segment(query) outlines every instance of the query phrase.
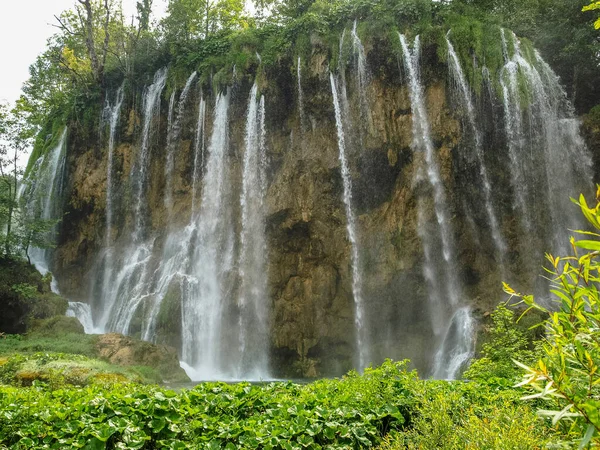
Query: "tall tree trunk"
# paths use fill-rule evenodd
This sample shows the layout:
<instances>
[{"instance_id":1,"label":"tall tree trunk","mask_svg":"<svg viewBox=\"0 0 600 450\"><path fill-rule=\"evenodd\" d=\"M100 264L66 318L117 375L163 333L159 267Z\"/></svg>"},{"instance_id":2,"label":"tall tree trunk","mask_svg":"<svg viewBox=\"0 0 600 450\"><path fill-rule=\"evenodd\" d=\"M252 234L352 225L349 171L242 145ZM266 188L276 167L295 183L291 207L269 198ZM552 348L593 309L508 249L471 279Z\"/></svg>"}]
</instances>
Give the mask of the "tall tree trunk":
<instances>
[{"instance_id":1,"label":"tall tree trunk","mask_svg":"<svg viewBox=\"0 0 600 450\"><path fill-rule=\"evenodd\" d=\"M86 45L90 59L92 71L95 80L99 81L98 77L100 72L100 65L98 60L97 53L95 48L93 32L93 12L91 2L91 0L78 0L84 7L86 11Z\"/></svg>"},{"instance_id":2,"label":"tall tree trunk","mask_svg":"<svg viewBox=\"0 0 600 450\"><path fill-rule=\"evenodd\" d=\"M110 20L110 7L109 0L104 0L105 20L103 26L104 30L104 38L101 59L99 59L96 49L94 39L94 14L91 2L91 0L77 0L84 8L86 12L85 26L86 30L86 47L90 58L92 73L95 81L102 87L104 87L104 71L110 40L109 26Z\"/></svg>"}]
</instances>

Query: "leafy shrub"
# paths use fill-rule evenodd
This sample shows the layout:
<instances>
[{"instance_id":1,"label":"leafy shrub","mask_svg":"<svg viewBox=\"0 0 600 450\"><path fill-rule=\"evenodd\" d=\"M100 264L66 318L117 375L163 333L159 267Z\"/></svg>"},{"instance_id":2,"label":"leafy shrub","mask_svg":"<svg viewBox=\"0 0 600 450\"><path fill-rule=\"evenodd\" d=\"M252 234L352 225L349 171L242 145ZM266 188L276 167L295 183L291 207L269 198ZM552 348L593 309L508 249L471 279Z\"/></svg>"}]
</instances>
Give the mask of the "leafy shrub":
<instances>
[{"instance_id":1,"label":"leafy shrub","mask_svg":"<svg viewBox=\"0 0 600 450\"><path fill-rule=\"evenodd\" d=\"M0 387L0 444L20 448L38 448L45 445L51 448L79 447L87 445L91 448L223 448L227 449L248 448L282 449L319 448L343 449L370 447L379 442L391 430L399 431L408 425L412 408L412 385L417 382L416 373L405 371L406 364L388 361L379 368L366 370L363 376L353 373L339 380L324 380L305 386L291 383L272 383L265 385L206 383L178 394L158 387L115 385L107 388L93 385L81 389L69 388L51 391L38 384L28 388Z\"/></svg>"},{"instance_id":2,"label":"leafy shrub","mask_svg":"<svg viewBox=\"0 0 600 450\"><path fill-rule=\"evenodd\" d=\"M529 363L535 360L534 352L530 348L530 343L526 335L516 324L514 312L507 308L504 304L500 304L491 315L493 324L489 333L489 341L483 345L481 358L473 360L469 368L463 375L465 379L508 386L513 385L520 376L520 371L513 361L515 359Z\"/></svg>"},{"instance_id":3,"label":"leafy shrub","mask_svg":"<svg viewBox=\"0 0 600 450\"><path fill-rule=\"evenodd\" d=\"M476 383L448 382L424 382L419 391L415 393L417 402L414 421L409 430L389 435L380 450L413 449L431 450L436 449L452 450L465 449L478 450L482 449L497 450L527 450L544 448L549 436L549 430L544 428L533 409L519 402L517 391L510 389L498 390L488 385L480 385Z\"/></svg>"},{"instance_id":4,"label":"leafy shrub","mask_svg":"<svg viewBox=\"0 0 600 450\"><path fill-rule=\"evenodd\" d=\"M600 236L597 232L577 231L589 238L581 240L571 239L573 256L557 257L546 255L552 266L547 271L551 274L552 290L556 304L554 308L548 308L536 302L532 295L521 295L507 287L507 293L520 297L525 304L546 314L548 318L545 322L547 339L544 343L542 356L536 365L529 367L522 363L518 364L526 371L522 384L535 393L524 398L540 398L548 401L548 407L540 413L551 418L553 424L561 423L565 433L573 433L579 442L579 448L585 447L593 439L598 445L600 441L597 435L600 428L600 302L599 294L600 280ZM581 195L578 204L587 220L596 230L600 230L600 186L597 195L598 201L595 207L589 207Z\"/></svg>"}]
</instances>

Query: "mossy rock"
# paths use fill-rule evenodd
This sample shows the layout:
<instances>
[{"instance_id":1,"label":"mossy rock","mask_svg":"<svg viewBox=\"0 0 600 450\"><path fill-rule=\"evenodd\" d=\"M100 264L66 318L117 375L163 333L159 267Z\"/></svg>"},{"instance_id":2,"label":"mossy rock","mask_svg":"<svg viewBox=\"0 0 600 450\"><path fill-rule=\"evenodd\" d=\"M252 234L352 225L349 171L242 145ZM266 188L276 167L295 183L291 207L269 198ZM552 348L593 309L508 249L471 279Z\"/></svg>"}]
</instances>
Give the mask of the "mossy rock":
<instances>
[{"instance_id":1,"label":"mossy rock","mask_svg":"<svg viewBox=\"0 0 600 450\"><path fill-rule=\"evenodd\" d=\"M60 316L56 316L48 319L39 320L35 320L30 327L30 331L43 336L57 336L67 334L85 334L84 328L77 318L73 317Z\"/></svg>"},{"instance_id":2,"label":"mossy rock","mask_svg":"<svg viewBox=\"0 0 600 450\"><path fill-rule=\"evenodd\" d=\"M95 346L99 356L112 364L123 366L145 366L156 370L160 375L162 381L169 382L187 382L189 379L184 371L180 366L177 352L174 348L164 345L157 345L147 342L138 340L131 337L115 333L112 333L99 336Z\"/></svg>"},{"instance_id":3,"label":"mossy rock","mask_svg":"<svg viewBox=\"0 0 600 450\"><path fill-rule=\"evenodd\" d=\"M30 386L37 382L47 383L51 388L60 388L67 385L80 386L85 386L97 384L105 386L124 383L155 383L162 380L157 370L146 367L124 367L116 366L104 361L79 355L73 355L61 353L34 353L36 354L22 355L17 354L3 359L4 363L0 367L0 382L20 386Z\"/></svg>"},{"instance_id":4,"label":"mossy rock","mask_svg":"<svg viewBox=\"0 0 600 450\"><path fill-rule=\"evenodd\" d=\"M53 293L45 293L38 297L32 302L32 306L30 314L31 319L46 319L58 316L65 316L68 306L68 301L62 297Z\"/></svg>"}]
</instances>

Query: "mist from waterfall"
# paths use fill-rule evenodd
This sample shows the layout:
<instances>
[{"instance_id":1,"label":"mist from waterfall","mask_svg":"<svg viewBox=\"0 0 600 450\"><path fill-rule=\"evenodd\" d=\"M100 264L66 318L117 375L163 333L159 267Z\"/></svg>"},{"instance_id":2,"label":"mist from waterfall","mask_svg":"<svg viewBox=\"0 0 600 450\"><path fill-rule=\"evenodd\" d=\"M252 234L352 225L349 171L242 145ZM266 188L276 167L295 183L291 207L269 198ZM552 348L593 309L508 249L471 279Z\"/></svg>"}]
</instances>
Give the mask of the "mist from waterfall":
<instances>
[{"instance_id":1,"label":"mist from waterfall","mask_svg":"<svg viewBox=\"0 0 600 450\"><path fill-rule=\"evenodd\" d=\"M463 348L473 348L473 334L465 324L470 318L469 308L459 306L462 300L462 291L456 269L457 263L455 253L453 232L447 208L446 196L435 153L424 97L424 91L420 77L420 38L416 37L411 51L404 35L398 34L402 48L404 65L409 82L409 96L411 101L413 136L413 150L424 155L425 167L420 168L415 182L416 186L427 183L429 188L423 188L432 199L418 198L418 222L424 253L423 273L427 284L430 301L430 311L434 333L438 338L438 357L434 358L433 374L436 378L451 379L457 377L460 367L447 361L459 359L452 355L463 354ZM426 209L428 201L432 201L434 217L428 218ZM443 259L435 258L440 252L434 252L434 248L441 248ZM460 332L452 334L450 330L456 321L456 327ZM449 314L453 314L453 319L448 323L447 318ZM459 308L464 312L457 315L456 312ZM452 335L453 341L448 341Z\"/></svg>"}]
</instances>

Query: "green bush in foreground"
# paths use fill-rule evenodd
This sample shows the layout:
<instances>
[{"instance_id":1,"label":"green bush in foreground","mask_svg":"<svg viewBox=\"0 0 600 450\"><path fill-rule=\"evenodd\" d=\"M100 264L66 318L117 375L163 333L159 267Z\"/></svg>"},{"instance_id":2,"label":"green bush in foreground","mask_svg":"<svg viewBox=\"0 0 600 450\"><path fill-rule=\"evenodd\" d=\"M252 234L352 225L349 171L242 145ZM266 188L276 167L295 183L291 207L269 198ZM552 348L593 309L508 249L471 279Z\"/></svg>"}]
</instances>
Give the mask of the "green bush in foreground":
<instances>
[{"instance_id":1,"label":"green bush in foreground","mask_svg":"<svg viewBox=\"0 0 600 450\"><path fill-rule=\"evenodd\" d=\"M139 449L171 448L178 449L356 449L379 446L384 450L405 448L422 449L542 449L553 432L536 415L534 410L519 400L520 391L476 383L419 380L415 372L406 371L406 364L387 361L380 368L366 369L364 376L353 372L340 379L322 380L306 385L283 382L262 385L213 383L204 383L192 389L177 392L156 386L126 385L71 387L53 390L39 382L28 388L0 386L0 445L16 449L34 448Z\"/></svg>"},{"instance_id":2,"label":"green bush in foreground","mask_svg":"<svg viewBox=\"0 0 600 450\"><path fill-rule=\"evenodd\" d=\"M407 427L413 407L412 387L417 381L416 373L405 371L405 363L386 362L379 368L366 370L363 376L352 373L339 380L322 380L306 386L289 383L273 383L262 386L242 384L207 383L179 393L157 387L122 385L105 388L94 386L78 389L49 390L39 386L28 388L0 387L0 444L17 448L176 448L236 449L241 448L287 449L318 448L345 449L369 447L380 442L387 433Z\"/></svg>"},{"instance_id":3,"label":"green bush in foreground","mask_svg":"<svg viewBox=\"0 0 600 450\"><path fill-rule=\"evenodd\" d=\"M552 437L553 430L546 427L533 409L519 400L519 390L495 388L487 384L458 382L432 381L423 383L415 393L417 402L412 427L404 432L390 434L379 449L384 450L417 449L469 450L529 450L546 448Z\"/></svg>"},{"instance_id":4,"label":"green bush in foreground","mask_svg":"<svg viewBox=\"0 0 600 450\"><path fill-rule=\"evenodd\" d=\"M587 231L576 231L588 237L584 240L571 239L574 256L556 257L546 255L552 266L548 271L557 306L548 308L535 302L533 296L518 294L506 285L505 290L512 295L521 297L525 304L546 314L546 336L541 357L536 365L529 367L521 362L517 362L526 372L521 385L528 387L533 393L525 398L540 398L546 400L549 406L541 410L540 414L550 417L553 425L560 424L565 434L570 435L581 449L591 444L600 445L600 328L600 234ZM600 186L597 195L598 201L595 207L590 208L582 194L578 203L586 219L596 230L600 230Z\"/></svg>"}]
</instances>

